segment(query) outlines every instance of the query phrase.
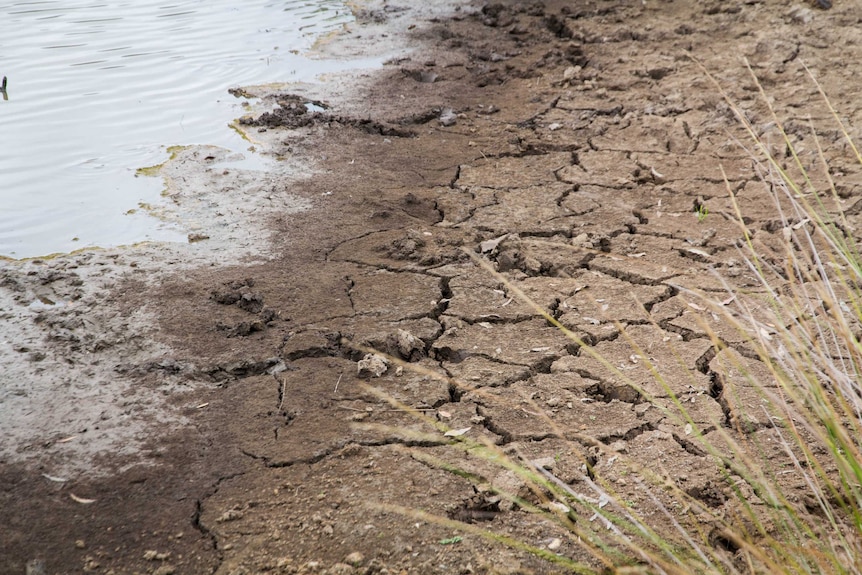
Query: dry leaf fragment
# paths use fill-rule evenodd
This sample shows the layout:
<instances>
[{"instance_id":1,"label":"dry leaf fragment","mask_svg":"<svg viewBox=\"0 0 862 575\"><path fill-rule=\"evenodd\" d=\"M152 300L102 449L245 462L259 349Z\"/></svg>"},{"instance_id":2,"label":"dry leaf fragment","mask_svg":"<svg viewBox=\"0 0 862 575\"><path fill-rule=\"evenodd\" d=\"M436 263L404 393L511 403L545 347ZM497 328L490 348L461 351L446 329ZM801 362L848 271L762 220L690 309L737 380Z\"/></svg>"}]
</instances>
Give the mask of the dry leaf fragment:
<instances>
[{"instance_id":1,"label":"dry leaf fragment","mask_svg":"<svg viewBox=\"0 0 862 575\"><path fill-rule=\"evenodd\" d=\"M472 429L472 427L469 427L461 429L455 430L450 430L445 433L444 436L449 437L456 437L464 435Z\"/></svg>"}]
</instances>

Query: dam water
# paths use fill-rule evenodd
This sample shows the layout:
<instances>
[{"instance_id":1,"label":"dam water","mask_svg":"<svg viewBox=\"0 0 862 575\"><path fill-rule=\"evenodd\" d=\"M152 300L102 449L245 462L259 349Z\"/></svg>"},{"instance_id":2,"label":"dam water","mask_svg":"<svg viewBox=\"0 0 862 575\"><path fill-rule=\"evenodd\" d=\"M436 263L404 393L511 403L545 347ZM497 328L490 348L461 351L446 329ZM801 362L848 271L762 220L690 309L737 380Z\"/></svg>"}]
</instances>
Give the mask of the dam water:
<instances>
[{"instance_id":1,"label":"dam water","mask_svg":"<svg viewBox=\"0 0 862 575\"><path fill-rule=\"evenodd\" d=\"M229 88L273 82L312 81L319 75L361 65L351 61L314 59L306 55L317 38L354 20L350 11L342 0L207 0L134 0L37 0L0 3L0 76L8 77L6 92L0 96L0 257L28 258L94 246L108 247L146 241L185 241L185 230L157 220L139 206L159 204L162 185L158 178L134 177L138 168L159 164L168 158L167 148L175 145L212 144L245 154L242 167L265 170L267 160L247 151L249 146L228 124L243 113L241 101L227 93Z\"/></svg>"}]
</instances>

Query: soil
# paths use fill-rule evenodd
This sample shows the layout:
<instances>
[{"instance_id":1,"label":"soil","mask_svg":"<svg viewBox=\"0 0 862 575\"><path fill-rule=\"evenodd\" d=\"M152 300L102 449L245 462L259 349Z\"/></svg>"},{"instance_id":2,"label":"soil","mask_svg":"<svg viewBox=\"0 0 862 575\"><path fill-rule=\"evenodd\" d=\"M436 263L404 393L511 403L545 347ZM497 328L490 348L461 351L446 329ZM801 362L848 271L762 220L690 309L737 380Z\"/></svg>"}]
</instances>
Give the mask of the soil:
<instances>
[{"instance_id":1,"label":"soil","mask_svg":"<svg viewBox=\"0 0 862 575\"><path fill-rule=\"evenodd\" d=\"M691 495L715 509L728 497L707 455L655 406L669 403L669 389L690 402L698 424L717 421L742 433L764 433L768 424L738 407L755 397L715 377L717 363L735 361L758 370L737 333L717 321L712 326L730 346L717 355L684 290L722 291L756 285L735 247L743 236L727 191L733 189L754 240L779 260L783 223L746 149L747 137L705 71L712 74L758 129L784 146L741 58L747 58L809 164L817 165L807 117L816 125L849 221L855 224L860 173L802 65L810 67L853 132L859 124L858 85L862 65L858 3L838 0L828 11L818 3L631 0L452 3L439 12L389 1L357 8L357 22L319 47L320 53L392 53L382 69L331 78L324 85L245 88L233 93L250 99L250 115L239 123L257 148L280 159L283 167L263 175L234 168L222 149L182 148L163 168L172 212L192 226L188 245L136 246L1 264L0 289L2 379L0 383L0 574L61 573L241 574L246 573L549 573L556 568L526 554L384 506L388 503L474 523L567 556L580 557L581 550L556 529L432 461L448 461L516 493L524 487L514 474L466 458L447 446L453 439L386 401L374 389L438 422L539 462L578 491L584 459L564 437L589 438L646 466L660 467ZM614 458L582 441L589 463L646 513L654 503L613 468ZM572 342L468 254L484 259L581 339ZM589 344L655 396L653 405L581 349ZM664 371L668 387L658 386L628 342L637 341ZM406 368L365 360L366 348L383 350L408 364ZM682 353L672 357L663 344L671 340Z\"/></svg>"}]
</instances>

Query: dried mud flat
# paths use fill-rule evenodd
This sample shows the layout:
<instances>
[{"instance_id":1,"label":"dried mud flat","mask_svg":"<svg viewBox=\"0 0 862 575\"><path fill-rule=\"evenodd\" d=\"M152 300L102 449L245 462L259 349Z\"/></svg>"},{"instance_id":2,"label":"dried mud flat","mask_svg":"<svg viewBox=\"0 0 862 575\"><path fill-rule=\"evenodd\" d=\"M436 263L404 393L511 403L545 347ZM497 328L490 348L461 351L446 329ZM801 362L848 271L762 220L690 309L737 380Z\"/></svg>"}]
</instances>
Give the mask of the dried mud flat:
<instances>
[{"instance_id":1,"label":"dried mud flat","mask_svg":"<svg viewBox=\"0 0 862 575\"><path fill-rule=\"evenodd\" d=\"M859 173L799 62L811 68L851 127L858 125L859 3L840 2L827 12L808 4L777 2L547 2L465 4L447 16L430 17L403 3L359 10L357 25L323 49L338 52L406 38L417 50L389 61L380 72L333 79L328 86L265 94L245 126L250 137L274 155L310 171L305 179L256 176L221 166L220 150L186 149L165 168L180 202L203 222L188 246L102 251L3 265L0 278L4 373L0 382L0 509L0 573L411 573L553 573L537 560L471 536L445 546L452 530L385 511L374 504L395 503L458 519L481 521L532 545L549 545L560 533L427 462L426 456L453 459L442 433L437 441L410 435L422 425L363 388L365 382L449 425L540 460L577 491L580 465L534 410L541 409L560 429L595 438L645 465L661 465L689 494L718 509L727 498L705 455L675 426L468 258L463 247L480 254L561 322L660 398L667 397L620 336L621 327L660 364L699 422L739 420L743 388L731 399L713 373L730 354L758 370L730 329L716 324L729 347L717 356L680 289L722 290L713 268L737 290L755 285L734 246L741 238L722 175L724 169L757 244L780 255L781 224L747 153L733 139L745 140L731 112L696 62L711 72L765 134L771 121L740 58L747 57L812 166L816 161L806 118L819 127L848 221L857 223ZM354 344L381 348L462 385L408 369L360 379ZM647 512L651 501L614 472L613 461L597 452L591 463ZM517 491L516 478L499 471L487 481ZM670 338L685 352L682 366L664 350ZM753 418L737 428L761 434L767 423ZM554 550L575 557L581 552L568 540ZM221 225L222 213L240 211L234 223ZM304 111L312 99L323 111Z\"/></svg>"}]
</instances>

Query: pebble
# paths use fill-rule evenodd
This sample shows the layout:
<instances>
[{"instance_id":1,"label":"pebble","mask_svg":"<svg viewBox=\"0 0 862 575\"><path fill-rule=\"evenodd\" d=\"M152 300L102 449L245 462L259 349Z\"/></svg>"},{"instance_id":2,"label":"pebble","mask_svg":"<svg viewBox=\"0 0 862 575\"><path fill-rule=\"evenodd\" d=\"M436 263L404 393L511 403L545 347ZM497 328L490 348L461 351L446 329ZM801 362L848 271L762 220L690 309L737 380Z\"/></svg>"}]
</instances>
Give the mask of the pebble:
<instances>
[{"instance_id":1,"label":"pebble","mask_svg":"<svg viewBox=\"0 0 862 575\"><path fill-rule=\"evenodd\" d=\"M580 66L571 66L566 68L563 74L563 80L567 82L577 79L582 69Z\"/></svg>"},{"instance_id":2,"label":"pebble","mask_svg":"<svg viewBox=\"0 0 862 575\"><path fill-rule=\"evenodd\" d=\"M359 377L380 377L388 370L388 361L382 356L374 354L366 354L363 359L357 362L357 371Z\"/></svg>"},{"instance_id":3,"label":"pebble","mask_svg":"<svg viewBox=\"0 0 862 575\"><path fill-rule=\"evenodd\" d=\"M541 458L535 459L531 462L537 467L542 468L548 470L553 470L556 464L556 461L554 457L545 457Z\"/></svg>"},{"instance_id":4,"label":"pebble","mask_svg":"<svg viewBox=\"0 0 862 575\"><path fill-rule=\"evenodd\" d=\"M160 552L153 550L146 550L144 553L143 558L148 561L163 561L169 558L171 552Z\"/></svg>"},{"instance_id":5,"label":"pebble","mask_svg":"<svg viewBox=\"0 0 862 575\"><path fill-rule=\"evenodd\" d=\"M219 516L216 520L217 523L222 523L237 520L243 518L244 515L243 512L235 509L230 509Z\"/></svg>"},{"instance_id":6,"label":"pebble","mask_svg":"<svg viewBox=\"0 0 862 575\"><path fill-rule=\"evenodd\" d=\"M448 108L444 109L439 117L440 124L445 127L454 126L457 122L457 115L452 109Z\"/></svg>"},{"instance_id":7,"label":"pebble","mask_svg":"<svg viewBox=\"0 0 862 575\"><path fill-rule=\"evenodd\" d=\"M356 567L363 563L364 557L361 552L356 551L351 553L344 558L344 562L353 566Z\"/></svg>"}]
</instances>

